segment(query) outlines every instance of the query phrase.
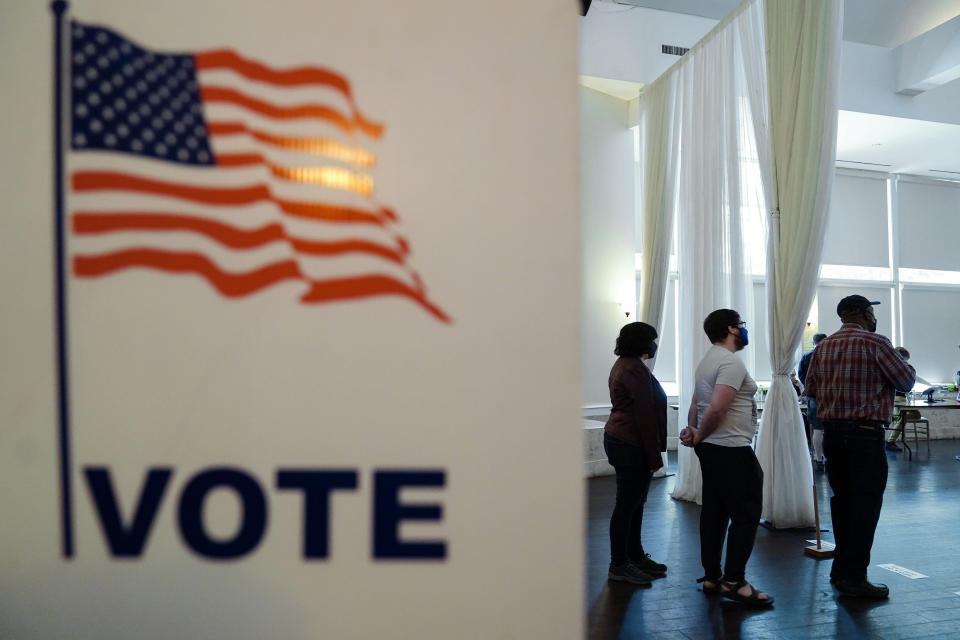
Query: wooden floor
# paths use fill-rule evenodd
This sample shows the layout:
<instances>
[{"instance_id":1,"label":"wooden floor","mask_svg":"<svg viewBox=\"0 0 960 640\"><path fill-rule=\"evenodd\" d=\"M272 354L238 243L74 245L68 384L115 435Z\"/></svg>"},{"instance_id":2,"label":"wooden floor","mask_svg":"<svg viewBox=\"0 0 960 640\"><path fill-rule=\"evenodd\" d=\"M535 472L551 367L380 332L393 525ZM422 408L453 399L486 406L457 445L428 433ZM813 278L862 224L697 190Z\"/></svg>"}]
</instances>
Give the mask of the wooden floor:
<instances>
[{"instance_id":1,"label":"wooden floor","mask_svg":"<svg viewBox=\"0 0 960 640\"><path fill-rule=\"evenodd\" d=\"M650 588L606 581L609 558L608 526L616 489L613 477L587 479L588 511L586 538L586 597L588 638L698 639L703 638L797 639L804 638L897 639L960 638L960 460L960 440L932 441L929 455L924 444L910 462L904 454L888 453L889 477L869 570L869 579L890 585L890 600L875 602L840 597L829 584L830 560L816 560L803 555L802 548L813 532L775 531L761 527L747 570L747 579L777 598L772 610L759 611L700 592L695 580L703 574L699 560L698 505L672 500L669 496L675 478L653 479L645 512L643 538L645 549L654 559L670 566L666 578L656 579ZM830 530L829 489L825 474L817 474L822 528ZM928 577L911 579L877 566L891 563ZM672 451L668 471L675 471L676 457ZM832 532L826 532L823 539L832 540Z\"/></svg>"}]
</instances>

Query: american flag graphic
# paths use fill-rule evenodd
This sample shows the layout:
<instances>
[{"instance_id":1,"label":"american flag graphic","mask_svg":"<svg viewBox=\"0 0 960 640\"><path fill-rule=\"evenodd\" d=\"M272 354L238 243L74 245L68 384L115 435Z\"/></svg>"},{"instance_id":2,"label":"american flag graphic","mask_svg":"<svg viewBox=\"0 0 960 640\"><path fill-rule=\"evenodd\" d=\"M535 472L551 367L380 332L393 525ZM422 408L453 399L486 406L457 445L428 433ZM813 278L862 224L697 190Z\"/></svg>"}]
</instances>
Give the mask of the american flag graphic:
<instances>
[{"instance_id":1,"label":"american flag graphic","mask_svg":"<svg viewBox=\"0 0 960 640\"><path fill-rule=\"evenodd\" d=\"M396 231L398 216L374 199L375 146L384 127L366 118L357 107L347 78L322 67L272 68L227 49L171 55L147 50L108 28L73 22L70 26L70 210L73 275L93 279L133 269L147 269L204 279L221 295L232 298L252 295L280 282L293 281L304 284L301 302L311 304L380 296L401 296L419 305L438 320L450 322L448 315L428 299L422 280L409 263L410 243Z\"/></svg>"}]
</instances>

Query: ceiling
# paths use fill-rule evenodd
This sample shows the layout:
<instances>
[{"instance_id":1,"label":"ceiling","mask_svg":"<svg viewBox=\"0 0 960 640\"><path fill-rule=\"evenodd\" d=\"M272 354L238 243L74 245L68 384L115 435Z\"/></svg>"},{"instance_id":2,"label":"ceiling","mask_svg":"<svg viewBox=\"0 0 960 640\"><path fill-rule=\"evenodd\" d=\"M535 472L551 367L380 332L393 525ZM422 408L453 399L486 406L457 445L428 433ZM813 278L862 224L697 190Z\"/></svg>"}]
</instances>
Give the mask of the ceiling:
<instances>
[{"instance_id":1,"label":"ceiling","mask_svg":"<svg viewBox=\"0 0 960 640\"><path fill-rule=\"evenodd\" d=\"M843 36L844 40L886 47L895 47L960 14L960 0L844 0L844 21ZM604 0L610 2L693 15L719 20L727 16L742 0Z\"/></svg>"},{"instance_id":2,"label":"ceiling","mask_svg":"<svg viewBox=\"0 0 960 640\"><path fill-rule=\"evenodd\" d=\"M839 111L837 149L837 166L882 171L891 173L921 175L939 179L960 180L960 125L942 123L847 111Z\"/></svg>"},{"instance_id":3,"label":"ceiling","mask_svg":"<svg viewBox=\"0 0 960 640\"><path fill-rule=\"evenodd\" d=\"M838 123L837 166L960 181L960 125L956 125L840 110ZM844 40L892 48L900 45L960 14L960 0L844 0ZM741 0L595 0L699 16L717 20L722 19L740 4Z\"/></svg>"}]
</instances>

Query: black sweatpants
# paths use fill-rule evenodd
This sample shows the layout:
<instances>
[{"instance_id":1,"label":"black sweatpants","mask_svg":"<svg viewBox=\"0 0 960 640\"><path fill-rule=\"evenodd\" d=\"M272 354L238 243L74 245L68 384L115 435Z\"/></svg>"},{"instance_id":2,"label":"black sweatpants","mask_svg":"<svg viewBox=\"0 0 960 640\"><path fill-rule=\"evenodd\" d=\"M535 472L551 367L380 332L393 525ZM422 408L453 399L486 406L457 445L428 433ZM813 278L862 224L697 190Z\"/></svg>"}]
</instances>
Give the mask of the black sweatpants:
<instances>
[{"instance_id":1,"label":"black sweatpants","mask_svg":"<svg viewBox=\"0 0 960 640\"><path fill-rule=\"evenodd\" d=\"M873 541L881 510L888 472L882 428L825 422L824 451L827 461L827 476L834 494L831 500L831 513L836 544L831 574L834 579L862 580L866 578Z\"/></svg>"},{"instance_id":2,"label":"black sweatpants","mask_svg":"<svg viewBox=\"0 0 960 640\"><path fill-rule=\"evenodd\" d=\"M753 548L762 509L763 472L751 446L728 447L702 442L694 448L699 459L703 478L702 507L700 521L701 559L706 577L716 582L721 576L721 560L724 538L727 537L727 551L722 576L731 582L745 579L745 567Z\"/></svg>"}]
</instances>

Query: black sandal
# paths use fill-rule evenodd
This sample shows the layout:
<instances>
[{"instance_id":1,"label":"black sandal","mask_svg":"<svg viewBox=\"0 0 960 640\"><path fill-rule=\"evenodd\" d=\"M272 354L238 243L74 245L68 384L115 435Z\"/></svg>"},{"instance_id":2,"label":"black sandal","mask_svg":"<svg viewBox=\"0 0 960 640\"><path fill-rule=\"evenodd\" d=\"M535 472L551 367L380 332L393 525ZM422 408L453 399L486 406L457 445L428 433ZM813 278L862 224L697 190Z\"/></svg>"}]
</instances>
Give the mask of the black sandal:
<instances>
[{"instance_id":1,"label":"black sandal","mask_svg":"<svg viewBox=\"0 0 960 640\"><path fill-rule=\"evenodd\" d=\"M731 581L723 580L718 587L721 595L726 598L749 606L760 607L768 607L772 605L774 601L773 597L767 594L767 598L759 598L760 593L751 585L744 580L735 583ZM751 591L749 596L739 594L738 590L744 586L749 586Z\"/></svg>"},{"instance_id":2,"label":"black sandal","mask_svg":"<svg viewBox=\"0 0 960 640\"><path fill-rule=\"evenodd\" d=\"M710 582L714 583L714 587L708 587L704 584L702 588L702 592L707 595L716 595L720 593L720 585L722 581L722 577L715 580L711 579L706 576L704 576L696 580L697 584L701 583Z\"/></svg>"}]
</instances>

